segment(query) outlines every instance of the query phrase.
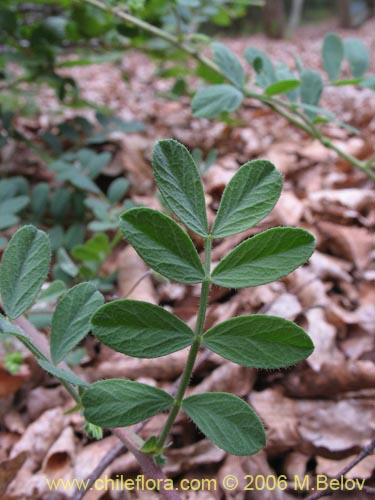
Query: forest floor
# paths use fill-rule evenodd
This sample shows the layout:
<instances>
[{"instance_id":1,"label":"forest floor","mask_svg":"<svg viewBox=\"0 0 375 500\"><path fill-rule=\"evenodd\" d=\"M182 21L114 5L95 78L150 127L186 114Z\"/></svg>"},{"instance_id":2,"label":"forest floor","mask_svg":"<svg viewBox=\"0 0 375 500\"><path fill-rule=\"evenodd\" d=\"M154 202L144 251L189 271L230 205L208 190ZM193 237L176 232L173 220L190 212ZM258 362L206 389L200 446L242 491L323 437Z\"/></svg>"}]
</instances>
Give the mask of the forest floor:
<instances>
[{"instance_id":1,"label":"forest floor","mask_svg":"<svg viewBox=\"0 0 375 500\"><path fill-rule=\"evenodd\" d=\"M364 175L257 102L249 101L236 115L237 123L233 125L192 117L188 97L170 101L162 96L173 84L172 80L157 78L155 63L142 53L130 52L119 64L111 63L63 70L78 80L84 98L109 107L126 120L136 120L144 123L146 131L132 134L115 133L111 139L117 153L104 172L108 178L124 175L131 182L130 198L152 208L159 207L152 175L151 154L153 145L159 138L174 137L191 149L200 148L205 156L214 147L218 152L217 159L204 176L208 210L212 219L225 186L241 164L256 158L270 159L283 174L284 188L280 200L271 214L254 229L217 243L212 252L216 262L244 238L272 226L288 225L306 228L316 236L317 250L307 264L276 283L231 292L215 286L210 298L206 327L237 315L255 313L274 314L295 321L306 329L315 344L315 352L304 362L287 370L267 371L248 369L203 352L188 392L194 394L204 391L228 391L247 399L264 422L267 433L267 447L252 457L237 457L228 455L203 438L183 413L179 415L171 436L174 445L167 453L166 474L177 482L184 478L216 478L217 490L182 493L182 499L283 500L304 497L302 492L293 491L293 478L322 474L333 477L343 469L373 437L375 428L375 368L374 364L375 322L375 208L373 183ZM0 368L1 408L0 461L20 457L13 467L18 472L3 499L10 500L72 498L71 493L50 493L44 478L86 478L117 443L117 438L107 433L102 441L89 441L82 430L82 419L79 413L64 414L73 404L67 393L26 355L27 363L13 379ZM84 342L87 352L76 372L88 381L112 377L125 377L170 389L181 373L186 359L186 350L159 359L145 360L131 358L99 345L92 336ZM374 154L375 120L375 100L373 92L364 88L327 88L323 104L341 119L361 131L359 137L332 124L326 127L326 134L357 158L367 158ZM264 50L274 59L293 65L293 58L298 54L308 67L319 68L322 36L335 27L328 23L319 27L304 26L292 40L273 41L259 35L224 40L241 58L246 47L252 45ZM196 317L200 287L162 282L149 274L130 294L130 298L161 304L193 326ZM103 274L119 269L118 287L110 297L124 297L148 268L124 241L102 270ZM37 117L20 119L20 124L26 131L45 130L62 119L61 109L50 90L45 89L38 98L41 111ZM251 477L276 475L288 476L287 490L242 491ZM140 471L135 458L128 452L116 458L103 473L108 476L135 477ZM37 181L45 178L44 166L31 154L14 159L14 174L21 173ZM85 499L157 499L160 495L150 492L89 491ZM350 471L346 478L366 478L366 484L374 487L375 455L370 455ZM341 30L338 34L361 38L373 53L375 24L373 19L354 32ZM165 414L151 419L140 433L143 439L156 433L165 421ZM220 485L228 473L240 479L235 491L225 491ZM332 498L353 499L353 492L336 491ZM0 465L0 487L10 469ZM355 491L355 498L363 500L371 497L369 493ZM73 116L73 111L67 109L62 116ZM201 241L196 240L197 248L202 251Z\"/></svg>"}]
</instances>

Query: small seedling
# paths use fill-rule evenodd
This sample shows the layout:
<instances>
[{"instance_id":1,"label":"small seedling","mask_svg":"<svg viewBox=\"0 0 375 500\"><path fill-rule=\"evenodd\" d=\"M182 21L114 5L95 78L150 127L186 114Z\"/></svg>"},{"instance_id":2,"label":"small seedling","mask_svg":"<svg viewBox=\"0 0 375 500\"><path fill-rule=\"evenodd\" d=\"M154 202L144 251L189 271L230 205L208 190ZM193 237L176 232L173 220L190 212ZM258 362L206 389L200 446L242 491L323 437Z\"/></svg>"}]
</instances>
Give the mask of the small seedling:
<instances>
[{"instance_id":1,"label":"small seedling","mask_svg":"<svg viewBox=\"0 0 375 500\"><path fill-rule=\"evenodd\" d=\"M254 160L242 166L228 184L224 192L212 228L208 224L203 187L199 171L191 155L185 147L174 140L162 140L156 144L153 156L154 177L164 201L180 222L156 210L143 207L129 209L120 216L120 227L125 238L152 269L171 280L189 285L201 283L201 294L195 329L161 307L146 302L123 299L102 305L104 299L91 283L81 283L65 293L58 303L52 320L51 343L51 361L41 354L22 331L4 317L0 318L0 330L21 339L36 355L42 367L61 380L79 402L87 422L100 427L109 428L130 426L162 412L168 411L166 422L159 434L147 440L142 450L153 455L156 462L162 463L167 439L179 410L184 411L208 439L227 452L236 455L254 454L265 445L265 434L262 422L246 401L230 393L214 392L185 396L200 348L205 348L233 362L247 367L273 369L294 365L309 356L314 346L304 330L292 322L278 317L258 314L238 316L205 330L205 318L212 285L236 289L256 286L271 282L285 276L307 261L314 250L314 237L301 228L279 227L269 229L245 240L232 250L212 271L211 250L213 241L239 233L254 226L269 214L279 198L282 187L282 177L273 164L265 160ZM90 330L98 340L120 353L141 358L156 358L190 347L179 386L174 396L159 388L126 379L109 379L87 384L70 372L58 366ZM0 290L5 311L10 319L15 319L29 309L48 273L50 257L48 238L44 233L31 226L25 226L15 234L4 254L0 272ZM200 258L194 245L182 225L201 237L204 242L204 264ZM79 396L73 387L79 386Z\"/></svg>"}]
</instances>

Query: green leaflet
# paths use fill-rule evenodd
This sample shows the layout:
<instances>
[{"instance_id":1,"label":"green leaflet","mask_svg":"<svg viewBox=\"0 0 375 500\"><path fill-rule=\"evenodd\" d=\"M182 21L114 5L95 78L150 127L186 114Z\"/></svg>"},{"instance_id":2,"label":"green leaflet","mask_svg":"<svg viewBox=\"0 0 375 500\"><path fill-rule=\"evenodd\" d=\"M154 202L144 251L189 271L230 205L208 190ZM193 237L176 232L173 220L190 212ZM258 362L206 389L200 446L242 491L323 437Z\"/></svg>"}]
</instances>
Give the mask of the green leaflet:
<instances>
[{"instance_id":1,"label":"green leaflet","mask_svg":"<svg viewBox=\"0 0 375 500\"><path fill-rule=\"evenodd\" d=\"M244 366L256 368L280 368L296 364L309 356L312 352L314 347L312 341L302 328L290 321L279 317L264 315L253 315L249 316L241 316L227 320L209 329L203 337L203 341L207 348L229 360Z\"/></svg>"},{"instance_id":2,"label":"green leaflet","mask_svg":"<svg viewBox=\"0 0 375 500\"><path fill-rule=\"evenodd\" d=\"M93 314L103 303L103 297L93 284L89 283L82 283L70 289L61 299L58 303L52 318L52 324L50 344L51 354L54 364L62 361L69 352L86 336L90 329L90 319Z\"/></svg>"},{"instance_id":3,"label":"green leaflet","mask_svg":"<svg viewBox=\"0 0 375 500\"><path fill-rule=\"evenodd\" d=\"M222 392L193 395L183 400L182 407L204 435L220 448L233 455L250 455L255 453L261 449L265 444L266 439L263 426L259 418L251 407L244 401L240 398L234 395Z\"/></svg>"},{"instance_id":4,"label":"green leaflet","mask_svg":"<svg viewBox=\"0 0 375 500\"><path fill-rule=\"evenodd\" d=\"M287 93L292 91L300 86L300 81L295 79L290 79L286 80L282 80L274 83L270 85L265 89L265 93L267 96L271 96L279 94Z\"/></svg>"},{"instance_id":5,"label":"green leaflet","mask_svg":"<svg viewBox=\"0 0 375 500\"><path fill-rule=\"evenodd\" d=\"M12 319L17 318L30 308L34 300L47 276L50 264L51 252L48 236L44 232L37 229L33 226L29 225L23 227L16 232L11 239L3 255L0 271L0 291L5 311L8 316Z\"/></svg>"},{"instance_id":6,"label":"green leaflet","mask_svg":"<svg viewBox=\"0 0 375 500\"><path fill-rule=\"evenodd\" d=\"M245 83L245 75L244 70L241 63L237 57L224 45L220 43L215 42L211 44L213 50L214 60L223 73L232 83L238 87L242 88Z\"/></svg>"},{"instance_id":7,"label":"green leaflet","mask_svg":"<svg viewBox=\"0 0 375 500\"><path fill-rule=\"evenodd\" d=\"M93 334L104 344L119 352L135 357L146 358L154 358L169 354L191 345L194 339L194 332L181 320L161 307L145 302L129 300L118 300L107 304L98 309L92 318Z\"/></svg>"},{"instance_id":8,"label":"green leaflet","mask_svg":"<svg viewBox=\"0 0 375 500\"><path fill-rule=\"evenodd\" d=\"M203 237L206 237L208 233L208 225L206 212L205 199L200 175L197 167L189 151L181 144L174 140L170 139L157 142L153 152L153 159L154 177L161 194L168 206L188 228Z\"/></svg>"},{"instance_id":9,"label":"green leaflet","mask_svg":"<svg viewBox=\"0 0 375 500\"><path fill-rule=\"evenodd\" d=\"M249 65L253 67L257 74L256 78L257 82L262 88L266 88L277 81L275 69L271 60L266 53L260 50L255 47L250 47L246 49L245 54L246 59Z\"/></svg>"},{"instance_id":10,"label":"green leaflet","mask_svg":"<svg viewBox=\"0 0 375 500\"><path fill-rule=\"evenodd\" d=\"M162 275L178 282L190 284L203 282L205 274L197 252L190 238L173 219L155 210L147 208L134 208L122 213L120 221L120 227L125 237L147 264Z\"/></svg>"},{"instance_id":11,"label":"green leaflet","mask_svg":"<svg viewBox=\"0 0 375 500\"><path fill-rule=\"evenodd\" d=\"M212 233L215 238L220 238L241 232L253 226L269 214L276 203L280 195L282 187L282 177L270 161L264 160L254 160L243 165L237 172L227 185L224 191L218 211L212 229Z\"/></svg>"},{"instance_id":12,"label":"green leaflet","mask_svg":"<svg viewBox=\"0 0 375 500\"><path fill-rule=\"evenodd\" d=\"M362 41L354 38L348 38L344 40L344 51L345 55L349 62L351 72L354 77L362 77L369 67L370 61L369 51Z\"/></svg>"},{"instance_id":13,"label":"green leaflet","mask_svg":"<svg viewBox=\"0 0 375 500\"><path fill-rule=\"evenodd\" d=\"M144 420L171 407L174 401L172 397L164 391L158 388L125 379L112 379L95 382L86 389L84 389L81 400L84 408L84 417L90 422L101 427L109 428L129 426Z\"/></svg>"},{"instance_id":14,"label":"green leaflet","mask_svg":"<svg viewBox=\"0 0 375 500\"><path fill-rule=\"evenodd\" d=\"M48 302L53 301L60 297L63 293L65 293L67 288L65 283L63 281L59 280L54 280L56 281L51 282L48 287L41 292L37 299L38 302Z\"/></svg>"},{"instance_id":15,"label":"green leaflet","mask_svg":"<svg viewBox=\"0 0 375 500\"><path fill-rule=\"evenodd\" d=\"M58 367L54 365L48 361L43 359L38 360L38 362L41 367L49 373L59 379L79 387L87 387L89 384L82 380L77 375L62 368Z\"/></svg>"},{"instance_id":16,"label":"green leaflet","mask_svg":"<svg viewBox=\"0 0 375 500\"><path fill-rule=\"evenodd\" d=\"M301 102L310 105L317 106L320 100L323 88L323 82L321 76L318 72L311 70L303 70L301 77L301 85L300 90ZM306 110L306 114L312 119L316 114L311 111Z\"/></svg>"},{"instance_id":17,"label":"green leaflet","mask_svg":"<svg viewBox=\"0 0 375 500\"><path fill-rule=\"evenodd\" d=\"M285 276L308 260L315 248L315 241L312 235L303 229L288 227L279 227L270 229L248 239L236 247L217 265L212 274L212 283L229 288L242 288L255 286L271 282Z\"/></svg>"},{"instance_id":18,"label":"green leaflet","mask_svg":"<svg viewBox=\"0 0 375 500\"><path fill-rule=\"evenodd\" d=\"M217 85L213 85L202 89L197 92L191 102L192 110L194 116L204 118L214 118L226 112L233 112L239 108L244 98L243 93L234 86L226 84L221 84Z\"/></svg>"},{"instance_id":19,"label":"green leaflet","mask_svg":"<svg viewBox=\"0 0 375 500\"><path fill-rule=\"evenodd\" d=\"M322 54L323 66L328 75L330 81L334 81L338 79L341 72L341 66L344 56L344 47L340 38L340 37L332 33L330 33L325 36L322 49Z\"/></svg>"}]
</instances>

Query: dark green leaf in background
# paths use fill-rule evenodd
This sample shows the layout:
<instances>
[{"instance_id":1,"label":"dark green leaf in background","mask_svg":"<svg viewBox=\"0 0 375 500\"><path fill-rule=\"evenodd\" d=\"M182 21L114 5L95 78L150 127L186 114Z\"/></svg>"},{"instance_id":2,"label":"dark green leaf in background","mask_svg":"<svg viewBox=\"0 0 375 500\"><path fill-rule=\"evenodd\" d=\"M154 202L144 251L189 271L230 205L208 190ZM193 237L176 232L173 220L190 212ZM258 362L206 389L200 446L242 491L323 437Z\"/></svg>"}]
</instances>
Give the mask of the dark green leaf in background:
<instances>
[{"instance_id":1,"label":"dark green leaf in background","mask_svg":"<svg viewBox=\"0 0 375 500\"><path fill-rule=\"evenodd\" d=\"M270 96L287 93L292 91L300 86L300 81L295 79L290 79L286 80L282 80L274 83L270 85L265 89L265 95Z\"/></svg>"},{"instance_id":2,"label":"dark green leaf in background","mask_svg":"<svg viewBox=\"0 0 375 500\"><path fill-rule=\"evenodd\" d=\"M148 265L156 271L170 279L187 284L199 283L203 281L205 273L197 252L190 238L173 219L155 210L147 208L134 208L122 213L120 221L120 226L124 236Z\"/></svg>"},{"instance_id":3,"label":"dark green leaf in background","mask_svg":"<svg viewBox=\"0 0 375 500\"><path fill-rule=\"evenodd\" d=\"M221 84L202 88L204 89L199 90L192 100L191 104L193 115L197 117L206 118L214 118L226 112L233 112L239 108L244 98L243 93L234 86L226 84Z\"/></svg>"},{"instance_id":4,"label":"dark green leaf in background","mask_svg":"<svg viewBox=\"0 0 375 500\"><path fill-rule=\"evenodd\" d=\"M304 330L294 323L279 317L264 315L253 315L249 316L241 316L227 320L209 329L203 337L203 341L207 348L229 360L244 366L256 368L280 368L296 364L309 356L313 350L313 345L311 340Z\"/></svg>"},{"instance_id":5,"label":"dark green leaf in background","mask_svg":"<svg viewBox=\"0 0 375 500\"><path fill-rule=\"evenodd\" d=\"M308 232L302 229L289 227L277 227L260 233L246 240L236 247L225 257L221 261L214 270L212 274L213 283L228 288L242 288L256 286L274 281L288 274L307 261L315 249L315 238Z\"/></svg>"},{"instance_id":6,"label":"dark green leaf in background","mask_svg":"<svg viewBox=\"0 0 375 500\"><path fill-rule=\"evenodd\" d=\"M154 358L169 354L191 345L194 339L194 332L181 320L161 307L146 302L129 300L118 300L107 304L98 309L92 318L93 334L104 344L119 352L135 357L146 358Z\"/></svg>"},{"instance_id":7,"label":"dark green leaf in background","mask_svg":"<svg viewBox=\"0 0 375 500\"><path fill-rule=\"evenodd\" d=\"M250 455L255 453L261 449L265 444L266 439L263 426L259 418L254 411L247 403L237 396L231 394L220 392L215 393L211 392L191 396L183 400L182 407L203 434L215 444L228 453L235 455Z\"/></svg>"},{"instance_id":8,"label":"dark green leaf in background","mask_svg":"<svg viewBox=\"0 0 375 500\"><path fill-rule=\"evenodd\" d=\"M112 379L95 382L83 391L82 402L84 409L84 416L90 422L96 425L107 428L122 427L131 425L142 421L171 407L174 401L172 397L164 391L158 388L125 379Z\"/></svg>"},{"instance_id":9,"label":"dark green leaf in background","mask_svg":"<svg viewBox=\"0 0 375 500\"><path fill-rule=\"evenodd\" d=\"M90 319L98 307L103 304L103 297L93 284L89 283L80 283L69 290L60 300L57 305L52 319L51 340L51 357L55 363L62 361L69 352L84 338L91 328Z\"/></svg>"},{"instance_id":10,"label":"dark green leaf in background","mask_svg":"<svg viewBox=\"0 0 375 500\"><path fill-rule=\"evenodd\" d=\"M282 177L270 161L264 160L254 160L243 165L237 172L227 185L224 191L212 230L212 233L215 238L220 238L241 232L253 226L269 214L276 203L280 195L282 187Z\"/></svg>"},{"instance_id":11,"label":"dark green leaf in background","mask_svg":"<svg viewBox=\"0 0 375 500\"><path fill-rule=\"evenodd\" d=\"M208 235L208 227L204 193L200 175L196 165L189 151L181 144L173 139L158 141L153 152L153 164L155 181L167 205L189 229L204 237Z\"/></svg>"},{"instance_id":12,"label":"dark green leaf in background","mask_svg":"<svg viewBox=\"0 0 375 500\"><path fill-rule=\"evenodd\" d=\"M0 270L0 291L4 308L8 316L12 319L14 319L23 314L32 304L47 276L50 264L51 252L48 236L44 232L37 229L33 226L28 225L21 228L14 234L3 255Z\"/></svg>"}]
</instances>

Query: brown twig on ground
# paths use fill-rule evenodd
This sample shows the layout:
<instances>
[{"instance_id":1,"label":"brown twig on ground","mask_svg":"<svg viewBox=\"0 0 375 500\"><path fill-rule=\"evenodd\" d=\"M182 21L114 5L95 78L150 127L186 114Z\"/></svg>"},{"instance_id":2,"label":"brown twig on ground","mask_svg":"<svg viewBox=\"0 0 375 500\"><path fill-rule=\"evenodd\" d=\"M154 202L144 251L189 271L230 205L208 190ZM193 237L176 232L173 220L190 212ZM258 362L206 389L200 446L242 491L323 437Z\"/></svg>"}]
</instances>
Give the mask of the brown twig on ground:
<instances>
[{"instance_id":1,"label":"brown twig on ground","mask_svg":"<svg viewBox=\"0 0 375 500\"><path fill-rule=\"evenodd\" d=\"M351 470L359 463L374 452L375 448L375 437L365 446L364 446L359 454L337 474L331 479L339 479L346 474ZM318 491L312 494L305 498L305 500L317 500L325 496L330 496L335 493L329 486L326 490L322 491ZM366 487L362 490L370 493L375 493L375 488Z\"/></svg>"}]
</instances>

